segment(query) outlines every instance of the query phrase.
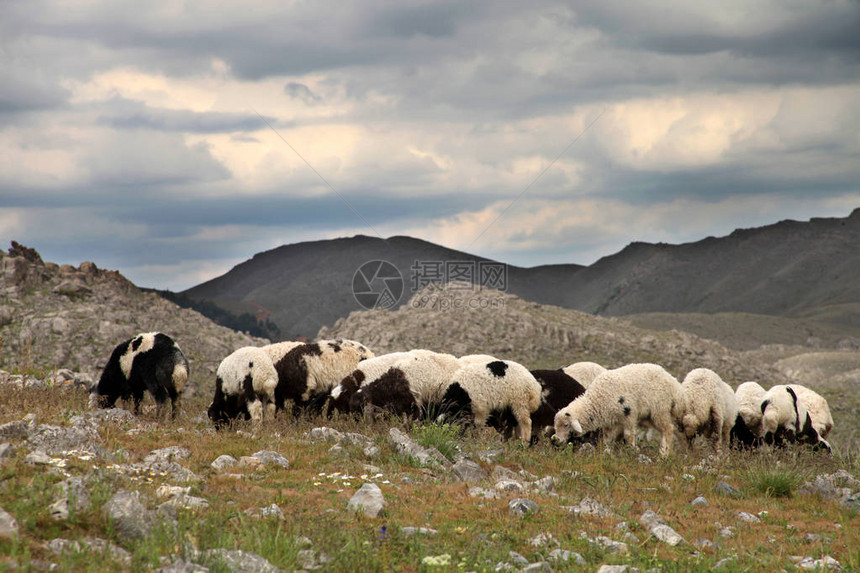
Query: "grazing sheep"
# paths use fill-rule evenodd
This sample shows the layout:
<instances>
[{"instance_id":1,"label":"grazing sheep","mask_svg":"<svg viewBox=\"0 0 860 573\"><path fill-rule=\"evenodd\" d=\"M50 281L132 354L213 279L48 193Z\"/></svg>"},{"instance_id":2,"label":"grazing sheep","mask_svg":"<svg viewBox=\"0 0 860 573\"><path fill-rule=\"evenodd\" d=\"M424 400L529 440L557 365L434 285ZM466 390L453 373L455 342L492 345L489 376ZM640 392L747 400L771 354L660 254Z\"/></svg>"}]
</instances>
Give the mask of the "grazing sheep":
<instances>
[{"instance_id":1,"label":"grazing sheep","mask_svg":"<svg viewBox=\"0 0 860 573\"><path fill-rule=\"evenodd\" d=\"M715 372L706 368L698 368L689 372L681 384L683 395L683 413L678 427L685 435L691 448L694 439L697 435L702 434L712 439L717 450L721 449L722 443L730 443L730 435L738 414L738 407L734 392Z\"/></svg>"},{"instance_id":2,"label":"grazing sheep","mask_svg":"<svg viewBox=\"0 0 860 573\"><path fill-rule=\"evenodd\" d=\"M597 376L608 370L606 368L594 362L586 361L577 362L563 368L564 373L573 378L586 389Z\"/></svg>"},{"instance_id":3,"label":"grazing sheep","mask_svg":"<svg viewBox=\"0 0 860 573\"><path fill-rule=\"evenodd\" d=\"M554 428L554 419L557 412L584 393L585 389L583 385L560 369L558 370L532 370L531 373L541 386L541 405L531 414L532 428L532 443L536 443L543 434L549 434ZM516 423L511 409L508 408L498 415L492 415L488 421L488 425L500 431L506 440L512 436Z\"/></svg>"},{"instance_id":4,"label":"grazing sheep","mask_svg":"<svg viewBox=\"0 0 860 573\"><path fill-rule=\"evenodd\" d=\"M353 371L361 361L374 357L373 353L362 344L351 340L336 339L301 344L291 349L274 363L278 376L278 383L275 393L275 406L277 410L283 409L286 400L293 400L293 413L297 415L311 404L311 400L321 395L327 395L331 389ZM323 407L323 400L313 402L319 409Z\"/></svg>"},{"instance_id":5,"label":"grazing sheep","mask_svg":"<svg viewBox=\"0 0 860 573\"><path fill-rule=\"evenodd\" d=\"M240 348L223 359L216 372L216 384L214 397L207 413L218 430L240 415L258 425L262 422L264 407L270 417L275 413L273 408L278 377L270 356L263 348L249 346Z\"/></svg>"},{"instance_id":6,"label":"grazing sheep","mask_svg":"<svg viewBox=\"0 0 860 573\"><path fill-rule=\"evenodd\" d=\"M622 435L630 446L635 446L637 424L646 423L653 425L661 434L660 454L664 456L671 452L677 422L683 413L683 392L677 380L659 365L645 363L628 365L599 375L580 397L558 412L555 417L555 433L552 439L557 443L566 443L572 435L581 436L588 432L603 430L605 443L609 444Z\"/></svg>"},{"instance_id":7,"label":"grazing sheep","mask_svg":"<svg viewBox=\"0 0 860 573\"><path fill-rule=\"evenodd\" d=\"M790 384L787 386L795 391L798 401L803 403L806 407L808 414L811 418L811 423L821 439L826 439L831 431L833 426L833 419L826 399L812 390L800 384Z\"/></svg>"},{"instance_id":8,"label":"grazing sheep","mask_svg":"<svg viewBox=\"0 0 860 573\"><path fill-rule=\"evenodd\" d=\"M731 432L730 440L734 447L743 448L755 448L761 446L761 421L762 415L761 404L767 391L755 381L748 381L739 385L735 391L735 396L738 407L738 414Z\"/></svg>"},{"instance_id":9,"label":"grazing sheep","mask_svg":"<svg viewBox=\"0 0 860 573\"><path fill-rule=\"evenodd\" d=\"M762 420L761 431L761 436L768 445L783 445L784 441L796 442L808 415L806 407L803 403L798 401L797 393L790 387L786 385L775 385L766 392L761 403Z\"/></svg>"},{"instance_id":10,"label":"grazing sheep","mask_svg":"<svg viewBox=\"0 0 860 573\"><path fill-rule=\"evenodd\" d=\"M524 443L529 443L531 438L531 415L541 405L541 386L532 374L522 365L512 361L493 360L489 362L476 362L463 366L454 373L439 405L445 416L460 418L470 417L479 428L485 426L492 412L498 414L509 408L517 425L517 435Z\"/></svg>"},{"instance_id":11,"label":"grazing sheep","mask_svg":"<svg viewBox=\"0 0 860 573\"><path fill-rule=\"evenodd\" d=\"M148 389L156 401L159 416L163 415L163 409L168 397L171 402L171 415L175 419L178 409L178 402L189 373L188 362L177 343L167 335L159 332L151 332L140 334L117 345L112 352L98 382L92 389L89 400L90 406L114 407L118 398L125 400L133 399L134 414L138 414L141 400Z\"/></svg>"},{"instance_id":12,"label":"grazing sheep","mask_svg":"<svg viewBox=\"0 0 860 573\"><path fill-rule=\"evenodd\" d=\"M398 361L378 378L364 385L353 395L350 405L352 411L363 411L368 415L380 410L392 414L417 418L438 406L451 378L461 367L460 361L452 355L420 349L408 352L406 357Z\"/></svg>"},{"instance_id":13,"label":"grazing sheep","mask_svg":"<svg viewBox=\"0 0 860 573\"><path fill-rule=\"evenodd\" d=\"M408 352L395 352L378 356L361 361L353 371L345 377L331 390L327 402L327 414L331 415L334 411L345 412L350 412L350 401L353 395L364 385L377 379L397 362L409 356Z\"/></svg>"}]
</instances>

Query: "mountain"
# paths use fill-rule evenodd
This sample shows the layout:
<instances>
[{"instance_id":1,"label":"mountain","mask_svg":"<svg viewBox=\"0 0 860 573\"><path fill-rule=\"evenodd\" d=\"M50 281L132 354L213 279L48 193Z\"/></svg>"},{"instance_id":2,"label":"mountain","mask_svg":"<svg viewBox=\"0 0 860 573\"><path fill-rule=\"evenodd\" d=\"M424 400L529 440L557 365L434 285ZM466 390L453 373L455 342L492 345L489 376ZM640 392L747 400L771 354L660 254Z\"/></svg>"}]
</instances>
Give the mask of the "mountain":
<instances>
[{"instance_id":1,"label":"mountain","mask_svg":"<svg viewBox=\"0 0 860 573\"><path fill-rule=\"evenodd\" d=\"M209 302L238 315L251 312L278 325L283 338L314 337L321 326L328 326L351 312L373 306L374 296L385 293L392 309L401 307L435 270L450 268L452 277L498 288L527 300L613 317L641 313L705 313L732 312L812 318L846 328L849 334L860 332L860 208L845 218L814 218L806 222L788 220L758 228L737 230L728 236L678 245L635 243L586 267L572 264L547 265L529 268L513 266L409 237L397 236L386 239L362 236L287 245L255 255L221 276L179 293L189 299ZM391 262L402 282L402 293L390 288L397 278L379 263L365 267L366 274L356 276L360 266L373 261ZM504 284L482 279L478 270L490 270L504 269ZM474 271L471 277L452 272L461 267ZM365 298L352 296L354 289L368 293Z\"/></svg>"},{"instance_id":2,"label":"mountain","mask_svg":"<svg viewBox=\"0 0 860 573\"><path fill-rule=\"evenodd\" d=\"M266 341L220 326L193 310L183 309L153 293L143 292L118 272L101 269L91 262L84 262L77 267L44 262L36 251L13 242L8 254L0 248L0 369L34 375L45 374L45 369L71 369L97 380L115 345L141 332L162 331L176 340L189 360L190 376L185 396L193 395L196 389L209 395L219 361L238 347L262 344Z\"/></svg>"}]
</instances>

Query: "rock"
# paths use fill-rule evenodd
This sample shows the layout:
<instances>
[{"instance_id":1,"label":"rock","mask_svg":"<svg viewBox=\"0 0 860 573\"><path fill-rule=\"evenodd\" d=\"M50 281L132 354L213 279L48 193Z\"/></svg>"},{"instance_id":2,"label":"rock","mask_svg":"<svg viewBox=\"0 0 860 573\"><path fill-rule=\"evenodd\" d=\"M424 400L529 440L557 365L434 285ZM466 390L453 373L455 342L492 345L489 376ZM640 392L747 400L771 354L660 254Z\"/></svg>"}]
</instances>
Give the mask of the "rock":
<instances>
[{"instance_id":1,"label":"rock","mask_svg":"<svg viewBox=\"0 0 860 573\"><path fill-rule=\"evenodd\" d=\"M714 564L713 569L719 569L731 563L737 559L734 557L728 557L720 560L716 563Z\"/></svg>"},{"instance_id":2,"label":"rock","mask_svg":"<svg viewBox=\"0 0 860 573\"><path fill-rule=\"evenodd\" d=\"M257 554L239 550L217 549L211 549L200 552L200 558L204 563L208 563L220 565L223 569L231 573L280 573L282 570L272 565L269 561Z\"/></svg>"},{"instance_id":3,"label":"rock","mask_svg":"<svg viewBox=\"0 0 860 573\"><path fill-rule=\"evenodd\" d=\"M61 498L50 505L48 509L51 519L58 521L66 521L69 517L69 500L65 498Z\"/></svg>"},{"instance_id":4,"label":"rock","mask_svg":"<svg viewBox=\"0 0 860 573\"><path fill-rule=\"evenodd\" d=\"M207 509L211 506L208 501L202 498L184 494L174 496L159 507L167 506L171 506L178 509L184 509L194 511L198 511Z\"/></svg>"},{"instance_id":5,"label":"rock","mask_svg":"<svg viewBox=\"0 0 860 573\"><path fill-rule=\"evenodd\" d=\"M186 562L181 558L179 558L168 566L157 569L155 569L153 573L209 573L209 568L190 562Z\"/></svg>"},{"instance_id":6,"label":"rock","mask_svg":"<svg viewBox=\"0 0 860 573\"><path fill-rule=\"evenodd\" d=\"M102 555L107 552L112 558L126 565L130 565L132 560L132 555L126 550L101 538L85 537L79 540L71 540L60 538L55 538L47 543L47 548L55 554L60 555L68 551L88 551L95 555Z\"/></svg>"},{"instance_id":7,"label":"rock","mask_svg":"<svg viewBox=\"0 0 860 573\"><path fill-rule=\"evenodd\" d=\"M28 423L22 420L23 421L13 421L0 425L0 439L7 439L18 440L28 438L30 431L30 427Z\"/></svg>"},{"instance_id":8,"label":"rock","mask_svg":"<svg viewBox=\"0 0 860 573\"><path fill-rule=\"evenodd\" d=\"M643 454L639 454L638 458L637 459L639 464L642 465L651 465L653 464L653 460L649 457Z\"/></svg>"},{"instance_id":9,"label":"rock","mask_svg":"<svg viewBox=\"0 0 860 573\"><path fill-rule=\"evenodd\" d=\"M14 456L15 450L13 446L7 442L3 442L5 443L0 443L0 463L7 459L9 459Z\"/></svg>"},{"instance_id":10,"label":"rock","mask_svg":"<svg viewBox=\"0 0 860 573\"><path fill-rule=\"evenodd\" d=\"M102 508L102 514L105 519L111 521L119 538L128 541L141 540L148 536L155 520L151 513L140 501L138 492L132 492L125 490L119 490Z\"/></svg>"},{"instance_id":11,"label":"rock","mask_svg":"<svg viewBox=\"0 0 860 573\"><path fill-rule=\"evenodd\" d=\"M536 493L543 494L549 493L553 491L555 486L555 479L551 476L546 476L539 479L528 485L528 490Z\"/></svg>"},{"instance_id":12,"label":"rock","mask_svg":"<svg viewBox=\"0 0 860 573\"><path fill-rule=\"evenodd\" d=\"M381 515L384 511L384 509L387 504L384 499L381 490L377 485L370 483L364 483L361 487L352 497L348 503L347 510L355 512L361 512L370 517L376 517Z\"/></svg>"},{"instance_id":13,"label":"rock","mask_svg":"<svg viewBox=\"0 0 860 573\"><path fill-rule=\"evenodd\" d=\"M724 481L719 481L715 486L714 490L719 494L735 498L740 497L741 493L738 489Z\"/></svg>"},{"instance_id":14,"label":"rock","mask_svg":"<svg viewBox=\"0 0 860 573\"><path fill-rule=\"evenodd\" d=\"M697 496L691 503L692 506L697 507L705 507L709 506L709 505L706 499L702 496Z\"/></svg>"},{"instance_id":15,"label":"rock","mask_svg":"<svg viewBox=\"0 0 860 573\"><path fill-rule=\"evenodd\" d=\"M798 568L806 570L828 570L839 571L843 568L840 563L829 555L827 555L819 559L814 559L808 556L797 564Z\"/></svg>"},{"instance_id":16,"label":"rock","mask_svg":"<svg viewBox=\"0 0 860 573\"><path fill-rule=\"evenodd\" d=\"M496 499L500 497L499 493L493 490L490 490L475 486L469 489L469 495L473 497L480 497L488 499Z\"/></svg>"},{"instance_id":17,"label":"rock","mask_svg":"<svg viewBox=\"0 0 860 573\"><path fill-rule=\"evenodd\" d=\"M730 527L725 527L720 530L720 536L723 538L730 538L734 537L734 530Z\"/></svg>"},{"instance_id":18,"label":"rock","mask_svg":"<svg viewBox=\"0 0 860 573\"><path fill-rule=\"evenodd\" d=\"M377 457L381 454L381 450L375 445L372 445L365 448L363 452L366 457L373 459Z\"/></svg>"},{"instance_id":19,"label":"rock","mask_svg":"<svg viewBox=\"0 0 860 573\"><path fill-rule=\"evenodd\" d=\"M469 483L480 482L485 480L489 477L486 471L474 461L463 459L453 465L452 469L459 482L460 481Z\"/></svg>"},{"instance_id":20,"label":"rock","mask_svg":"<svg viewBox=\"0 0 860 573\"><path fill-rule=\"evenodd\" d=\"M326 427L318 427L312 429L303 436L312 441L330 441L339 442L344 439L344 434L341 432L332 428Z\"/></svg>"},{"instance_id":21,"label":"rock","mask_svg":"<svg viewBox=\"0 0 860 573\"><path fill-rule=\"evenodd\" d=\"M663 524L657 524L650 528L651 534L656 538L671 546L676 546L686 542L674 529L667 525Z\"/></svg>"},{"instance_id":22,"label":"rock","mask_svg":"<svg viewBox=\"0 0 860 573\"><path fill-rule=\"evenodd\" d=\"M55 487L60 493L60 495L67 499L71 507L77 511L83 511L89 508L91 501L91 497L89 491L81 478L77 477L72 477L58 483Z\"/></svg>"},{"instance_id":23,"label":"rock","mask_svg":"<svg viewBox=\"0 0 860 573\"><path fill-rule=\"evenodd\" d=\"M559 543L551 534L545 533L541 533L529 540L529 544L533 547L537 548L546 547L559 547Z\"/></svg>"},{"instance_id":24,"label":"rock","mask_svg":"<svg viewBox=\"0 0 860 573\"><path fill-rule=\"evenodd\" d=\"M202 478L183 466L175 462L165 461L136 464L133 467L142 472L147 472L153 475L161 476L177 482L201 481Z\"/></svg>"},{"instance_id":25,"label":"rock","mask_svg":"<svg viewBox=\"0 0 860 573\"><path fill-rule=\"evenodd\" d=\"M440 466L446 468L451 468L451 463L436 448L425 448L416 443L412 439L397 428L392 427L389 431L389 441L399 453L410 456L415 459L421 464L427 466Z\"/></svg>"},{"instance_id":26,"label":"rock","mask_svg":"<svg viewBox=\"0 0 860 573\"><path fill-rule=\"evenodd\" d=\"M493 468L492 475L493 481L497 482L502 480L515 481L520 482L521 480L519 474L503 466L497 465Z\"/></svg>"},{"instance_id":27,"label":"rock","mask_svg":"<svg viewBox=\"0 0 860 573\"><path fill-rule=\"evenodd\" d=\"M143 462L148 463L179 461L187 459L191 455L191 451L186 448L178 446L170 446L160 449L154 450L144 458Z\"/></svg>"},{"instance_id":28,"label":"rock","mask_svg":"<svg viewBox=\"0 0 860 573\"><path fill-rule=\"evenodd\" d=\"M569 506L568 511L576 515L593 515L601 518L618 517L615 513L596 500L589 498L583 498L577 506Z\"/></svg>"},{"instance_id":29,"label":"rock","mask_svg":"<svg viewBox=\"0 0 860 573\"><path fill-rule=\"evenodd\" d=\"M19 527L15 518L1 507L0 508L0 539L6 539L13 540L18 537Z\"/></svg>"},{"instance_id":30,"label":"rock","mask_svg":"<svg viewBox=\"0 0 860 573\"><path fill-rule=\"evenodd\" d=\"M327 563L331 561L331 558L327 555L321 553L319 554L313 550L309 549L304 549L297 552L297 563L301 568L303 570L314 570L322 568Z\"/></svg>"},{"instance_id":31,"label":"rock","mask_svg":"<svg viewBox=\"0 0 860 573\"><path fill-rule=\"evenodd\" d=\"M289 461L284 456L277 452L269 450L262 450L252 454L251 457L259 459L264 466L279 466L285 468L289 468Z\"/></svg>"},{"instance_id":32,"label":"rock","mask_svg":"<svg viewBox=\"0 0 860 573\"><path fill-rule=\"evenodd\" d=\"M520 573L538 573L542 572L547 573L552 573L553 570L549 564L545 562L537 562L527 565L521 569L520 568Z\"/></svg>"},{"instance_id":33,"label":"rock","mask_svg":"<svg viewBox=\"0 0 860 573\"><path fill-rule=\"evenodd\" d=\"M328 449L328 454L334 456L344 456L348 455L348 454L344 447L337 443L332 446Z\"/></svg>"},{"instance_id":34,"label":"rock","mask_svg":"<svg viewBox=\"0 0 860 573\"><path fill-rule=\"evenodd\" d=\"M263 465L262 461L258 458L251 456L242 456L238 461L238 467L248 469L255 471L259 469L262 469Z\"/></svg>"},{"instance_id":35,"label":"rock","mask_svg":"<svg viewBox=\"0 0 860 573\"><path fill-rule=\"evenodd\" d=\"M25 456L25 463L31 465L49 465L54 459L43 450L37 450Z\"/></svg>"},{"instance_id":36,"label":"rock","mask_svg":"<svg viewBox=\"0 0 860 573\"><path fill-rule=\"evenodd\" d=\"M525 490L524 486L520 482L511 480L499 480L495 485L495 489L502 492L519 494L524 492Z\"/></svg>"},{"instance_id":37,"label":"rock","mask_svg":"<svg viewBox=\"0 0 860 573\"><path fill-rule=\"evenodd\" d=\"M478 459L486 463L494 463L498 457L502 455L504 451L500 449L489 449L478 453Z\"/></svg>"},{"instance_id":38,"label":"rock","mask_svg":"<svg viewBox=\"0 0 860 573\"><path fill-rule=\"evenodd\" d=\"M696 541L693 545L701 550L711 550L716 548L716 544L706 538L701 538Z\"/></svg>"},{"instance_id":39,"label":"rock","mask_svg":"<svg viewBox=\"0 0 860 573\"><path fill-rule=\"evenodd\" d=\"M549 553L548 558L553 561L558 561L566 563L570 561L578 565L586 565L587 563L585 559L578 553L567 550L555 549Z\"/></svg>"},{"instance_id":40,"label":"rock","mask_svg":"<svg viewBox=\"0 0 860 573\"><path fill-rule=\"evenodd\" d=\"M622 542L619 542L605 536L598 536L593 539L588 540L593 544L599 546L611 553L625 554L629 553L629 548L627 544Z\"/></svg>"},{"instance_id":41,"label":"rock","mask_svg":"<svg viewBox=\"0 0 860 573\"><path fill-rule=\"evenodd\" d=\"M418 535L425 535L434 536L438 534L438 531L434 529L422 527L402 527L401 532L403 535L408 537Z\"/></svg>"},{"instance_id":42,"label":"rock","mask_svg":"<svg viewBox=\"0 0 860 573\"><path fill-rule=\"evenodd\" d=\"M516 516L523 516L535 513L538 511L538 507L536 503L528 499L518 498L509 502L509 514Z\"/></svg>"},{"instance_id":43,"label":"rock","mask_svg":"<svg viewBox=\"0 0 860 573\"><path fill-rule=\"evenodd\" d=\"M161 485L156 490L156 496L161 499L163 499L190 494L190 486L183 486Z\"/></svg>"},{"instance_id":44,"label":"rock","mask_svg":"<svg viewBox=\"0 0 860 573\"><path fill-rule=\"evenodd\" d=\"M524 566L529 564L529 561L522 555L514 551L509 551L509 556L513 563L517 565Z\"/></svg>"},{"instance_id":45,"label":"rock","mask_svg":"<svg viewBox=\"0 0 860 573\"><path fill-rule=\"evenodd\" d=\"M274 517L284 521L285 516L281 508L277 504L273 503L266 507L260 508L259 513L260 517Z\"/></svg>"},{"instance_id":46,"label":"rock","mask_svg":"<svg viewBox=\"0 0 860 573\"><path fill-rule=\"evenodd\" d=\"M65 427L50 425L40 425L31 434L28 440L28 446L35 450L41 450L52 456L63 456L72 451L85 451L101 457L107 454L106 449L102 446L98 423L94 422L91 418L85 418L81 416L75 416L70 420L74 425Z\"/></svg>"},{"instance_id":47,"label":"rock","mask_svg":"<svg viewBox=\"0 0 860 573\"><path fill-rule=\"evenodd\" d=\"M761 519L755 515L745 512L737 512L738 519L747 523L760 523Z\"/></svg>"}]
</instances>

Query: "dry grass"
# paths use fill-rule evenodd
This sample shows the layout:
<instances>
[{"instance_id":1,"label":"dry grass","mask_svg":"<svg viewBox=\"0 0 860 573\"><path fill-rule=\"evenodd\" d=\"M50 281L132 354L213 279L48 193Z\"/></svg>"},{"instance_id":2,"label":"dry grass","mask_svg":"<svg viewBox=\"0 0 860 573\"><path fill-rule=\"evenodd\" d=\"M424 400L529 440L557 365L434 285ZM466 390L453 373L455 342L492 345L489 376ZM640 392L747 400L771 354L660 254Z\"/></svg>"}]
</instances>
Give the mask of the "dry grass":
<instances>
[{"instance_id":1,"label":"dry grass","mask_svg":"<svg viewBox=\"0 0 860 573\"><path fill-rule=\"evenodd\" d=\"M224 547L256 552L287 571L297 568L298 536L309 536L315 549L332 557L324 571L492 571L513 549L533 561L546 557L550 550L531 547L528 541L541 533L551 533L563 548L581 553L589 566L555 565L555 571L595 570L601 563L627 563L645 569L658 566L664 571L708 570L721 558L736 557L724 570L790 570L791 555L833 556L847 568L860 568L856 537L858 517L832 502L805 495L775 495L751 482L751 477L770 470L793 491L799 482L843 467L856 473L856 461L849 457L819 457L804 451L733 453L711 458L705 450L658 459L655 445L646 443L638 453L618 446L612 454L579 454L543 443L527 449L515 442L502 443L490 430L466 430L458 440L460 448L477 460L479 451L501 449L496 462L512 470L556 478L555 495L526 494L539 505L539 513L519 519L508 514L510 495L493 501L468 496L469 485L456 482L448 472L422 467L396 453L386 440L392 422L418 438L424 431L398 421L359 422L351 419L278 421L253 434L241 423L236 431L215 433L197 417L206 407L204 396L186 400L184 413L175 421L156 421L152 412L143 412L144 429L128 434L128 426L104 425L102 439L110 450L127 452L129 462L139 461L153 449L173 445L188 447L193 455L182 464L204 478L191 492L210 501L212 508L198 514L180 511L178 532L158 531L146 541L124 546L133 553L133 565L125 567L110 559L69 554L60 561L63 569L87 571L143 570L158 567L160 558L176 554L187 543L202 549ZM110 473L105 462L70 461L67 472L90 476L94 507L62 523L51 521L46 508L55 499L51 488L62 476L22 463L29 450L21 445L13 458L0 464L0 506L17 516L22 533L18 542L0 542L0 569L14 562L25 567L34 560L59 561L44 545L54 536L75 539L90 535L119 541L97 510L118 488L138 489L154 500L160 477L149 483ZM22 390L0 386L0 424L34 413L39 423L66 425L70 417L85 409L86 397L81 391ZM631 544L629 555L610 554L589 544L580 534L621 539L617 518L575 517L565 509L586 497L594 498L620 514L640 543ZM319 424L372 436L382 453L368 461L359 446L346 446L346 456L329 452L331 444L306 442L302 434ZM234 470L240 478L215 473L208 465L219 455L247 456L261 449L277 450L290 460L290 469ZM653 509L691 544L704 537L719 544L715 550L696 551L690 544L673 548L651 538L637 520L646 509ZM365 479L379 484L388 502L386 517L374 519L345 512L347 501ZM274 504L280 507L287 519L255 519L244 514L245 510ZM742 489L740 498L720 497L713 488L722 479ZM405 537L399 530L407 525L438 529L437 536ZM421 564L424 556L450 554L451 566L433 569ZM747 525L736 518L738 512L763 513L762 523ZM710 505L699 509L689 504L697 495L705 495ZM734 528L734 537L721 539L719 526ZM639 464L639 452L650 457L655 463ZM807 541L805 533L821 534L820 540ZM432 440L449 439L443 431ZM480 462L489 473L494 465Z\"/></svg>"}]
</instances>

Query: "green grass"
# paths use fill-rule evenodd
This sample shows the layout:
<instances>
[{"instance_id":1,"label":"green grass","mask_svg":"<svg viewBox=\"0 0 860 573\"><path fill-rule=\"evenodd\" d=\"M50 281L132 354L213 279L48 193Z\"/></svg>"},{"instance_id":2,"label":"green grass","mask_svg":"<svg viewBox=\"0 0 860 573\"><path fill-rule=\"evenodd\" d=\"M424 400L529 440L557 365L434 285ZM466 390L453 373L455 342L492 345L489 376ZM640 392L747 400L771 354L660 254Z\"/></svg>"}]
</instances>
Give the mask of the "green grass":
<instances>
[{"instance_id":1,"label":"green grass","mask_svg":"<svg viewBox=\"0 0 860 573\"><path fill-rule=\"evenodd\" d=\"M848 570L860 566L855 534L860 518L834 502L796 493L800 482L842 468L858 473L856 458L849 456L824 457L801 451L731 453L703 460L708 452L679 452L660 460L656 444L644 442L639 452L618 445L610 455L601 450L584 454L543 441L528 449L516 441L502 443L495 432L432 424L407 424L400 420L280 419L255 432L248 424L237 424L237 431L214 433L206 422L193 419L207 406L205 396L187 399L177 421L157 421L145 407L137 432L128 433L135 425L102 426L103 445L130 463L139 462L153 449L173 445L188 447L193 454L181 463L203 478L192 486L191 494L205 498L212 506L203 512L177 511L177 526L156 528L146 540L123 542L99 510L118 489L140 490L149 509L157 508L156 488L161 484L179 485L157 475L151 483L112 471L107 460L70 460L63 470L85 480L94 503L65 522L53 522L46 509L55 500L54 485L66 477L48 468L26 465L27 445L15 442L16 455L0 464L0 505L18 519L21 534L17 541L0 541L0 571L15 565L26 572L36 560L57 563L63 570L100 572L153 570L186 553L187 549L238 549L258 554L285 571L299 569L300 536L311 538L311 549L332 559L320 571L494 571L497 563L510 561L509 550L517 551L531 561L545 559L553 547L533 548L528 541L541 533L551 533L563 549L580 553L589 565L553 564L554 571L594 571L602 564L627 564L643 570L708 571L724 557L735 558L722 571L792 570L790 555L833 556ZM470 498L468 484L458 483L450 473L435 467L420 467L396 452L386 439L391 425L397 425L420 444L435 447L450 459L462 451L491 473L495 465L556 479L552 494L505 494L499 499ZM86 395L72 390L21 390L2 385L0 424L34 413L39 424L66 425L71 414L85 409ZM575 517L566 510L586 496L598 500L620 516L640 543L630 543L629 555L612 554L582 538L604 535L620 541L619 518ZM345 446L346 455L329 454L330 443L309 443L303 435L320 424L371 437L382 452L370 460L359 446ZM219 455L247 456L261 449L277 450L290 460L290 468L232 469L240 478L215 473L208 465ZM696 552L689 545L672 548L653 539L637 521L646 509L653 509L691 543L705 537L718 544L715 549ZM56 556L45 547L52 538L80 539L89 536L105 539L131 552L132 564L123 564L111 556L80 551ZM346 512L348 499L367 480L379 485L388 503L384 517L371 518ZM508 514L508 502L515 497L528 497L539 505L538 513L519 519ZM286 519L251 517L244 512L276 503ZM713 488L722 479L741 489L740 498L721 497ZM738 511L756 513L768 511L761 524L747 525L737 520ZM435 567L421 562L426 556L450 555L450 566ZM437 535L404 536L405 526L435 528ZM721 541L716 523L735 528L736 536ZM480 461L479 454L489 449L501 451L493 464ZM695 509L689 503L700 494L708 498L709 506ZM815 544L803 539L806 531L827 537ZM203 563L215 571L224 571L223 565L212 559ZM639 464L639 453L647 455L654 463Z\"/></svg>"}]
</instances>

